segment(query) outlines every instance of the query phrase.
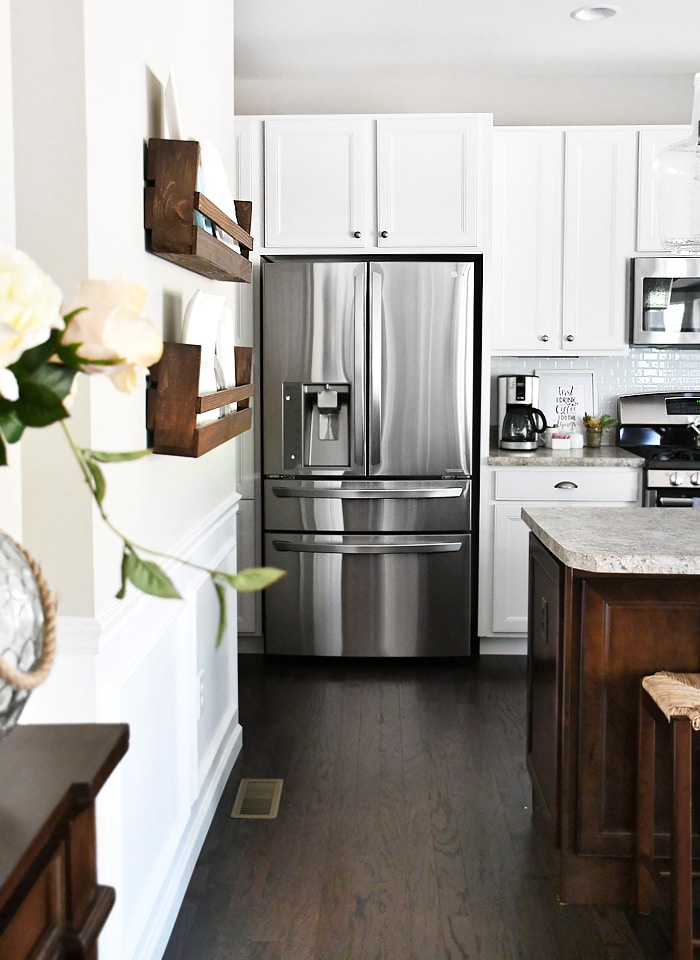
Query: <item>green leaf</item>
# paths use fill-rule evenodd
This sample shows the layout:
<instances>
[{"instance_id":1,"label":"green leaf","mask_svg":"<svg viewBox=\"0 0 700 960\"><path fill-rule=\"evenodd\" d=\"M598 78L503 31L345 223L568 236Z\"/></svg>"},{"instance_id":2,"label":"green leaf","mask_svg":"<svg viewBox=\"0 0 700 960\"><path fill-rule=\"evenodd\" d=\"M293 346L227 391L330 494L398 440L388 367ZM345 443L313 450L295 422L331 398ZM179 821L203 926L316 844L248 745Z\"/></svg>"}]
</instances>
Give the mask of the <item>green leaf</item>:
<instances>
[{"instance_id":1,"label":"green leaf","mask_svg":"<svg viewBox=\"0 0 700 960\"><path fill-rule=\"evenodd\" d=\"M100 451L84 448L82 451L86 458L103 463L133 461L152 454L152 449L146 449L128 452L112 452Z\"/></svg>"},{"instance_id":2,"label":"green leaf","mask_svg":"<svg viewBox=\"0 0 700 960\"><path fill-rule=\"evenodd\" d=\"M216 577L224 581L239 592L250 592L265 589L285 575L285 571L271 567L261 567L259 568L247 568L236 574L227 574L216 570Z\"/></svg>"},{"instance_id":3,"label":"green leaf","mask_svg":"<svg viewBox=\"0 0 700 960\"><path fill-rule=\"evenodd\" d=\"M6 447L4 441L0 435L0 466L7 465L7 458Z\"/></svg>"},{"instance_id":4,"label":"green leaf","mask_svg":"<svg viewBox=\"0 0 700 960\"><path fill-rule=\"evenodd\" d=\"M55 393L59 398L63 399L70 393L77 371L57 363L45 363L34 370L29 377L20 377L20 384L29 382L43 385Z\"/></svg>"},{"instance_id":5,"label":"green leaf","mask_svg":"<svg viewBox=\"0 0 700 960\"><path fill-rule=\"evenodd\" d=\"M121 568L121 583L120 588L116 595L115 595L117 599L122 599L126 596L127 578L128 551L125 545L122 557Z\"/></svg>"},{"instance_id":6,"label":"green leaf","mask_svg":"<svg viewBox=\"0 0 700 960\"><path fill-rule=\"evenodd\" d=\"M217 582L212 576L212 581L215 589L219 606L219 616L216 640L216 647L219 647L223 641L225 633L227 621L226 598L224 586Z\"/></svg>"},{"instance_id":7,"label":"green leaf","mask_svg":"<svg viewBox=\"0 0 700 960\"><path fill-rule=\"evenodd\" d=\"M19 379L23 375L28 375L32 373L45 363L57 352L63 331L58 329L52 329L49 337L45 342L27 350L21 356L18 361L11 365L9 369L13 371Z\"/></svg>"},{"instance_id":8,"label":"green leaf","mask_svg":"<svg viewBox=\"0 0 700 960\"><path fill-rule=\"evenodd\" d=\"M40 384L28 381L20 381L19 385L20 395L15 404L15 409L18 419L26 425L33 427L43 427L65 418L69 415L58 396L50 389Z\"/></svg>"},{"instance_id":9,"label":"green leaf","mask_svg":"<svg viewBox=\"0 0 700 960\"><path fill-rule=\"evenodd\" d=\"M15 443L20 440L25 428L23 423L17 417L12 405L9 411L0 413L0 431L8 443Z\"/></svg>"},{"instance_id":10,"label":"green leaf","mask_svg":"<svg viewBox=\"0 0 700 960\"><path fill-rule=\"evenodd\" d=\"M158 565L151 561L146 561L138 557L133 551L129 550L127 555L126 572L129 581L138 589L147 594L165 598L180 598L180 595L172 581Z\"/></svg>"},{"instance_id":11,"label":"green leaf","mask_svg":"<svg viewBox=\"0 0 700 960\"><path fill-rule=\"evenodd\" d=\"M106 482L103 473L97 464L84 457L85 466L89 473L92 479L92 486L93 494L98 504L102 506L103 501L106 494Z\"/></svg>"}]
</instances>

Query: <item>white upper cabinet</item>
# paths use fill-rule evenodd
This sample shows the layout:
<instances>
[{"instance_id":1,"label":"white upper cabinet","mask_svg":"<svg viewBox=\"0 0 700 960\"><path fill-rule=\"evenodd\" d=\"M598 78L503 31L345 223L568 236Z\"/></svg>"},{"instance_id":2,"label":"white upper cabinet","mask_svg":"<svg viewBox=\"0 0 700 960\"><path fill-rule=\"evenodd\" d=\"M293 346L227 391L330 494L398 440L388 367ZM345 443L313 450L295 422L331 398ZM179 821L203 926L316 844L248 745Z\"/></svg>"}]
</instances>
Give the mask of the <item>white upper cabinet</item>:
<instances>
[{"instance_id":1,"label":"white upper cabinet","mask_svg":"<svg viewBox=\"0 0 700 960\"><path fill-rule=\"evenodd\" d=\"M570 347L576 353L608 353L626 349L628 260L633 248L633 229L635 218L636 135L634 131L623 129L578 128L566 132L562 348Z\"/></svg>"},{"instance_id":2,"label":"white upper cabinet","mask_svg":"<svg viewBox=\"0 0 700 960\"><path fill-rule=\"evenodd\" d=\"M558 129L496 128L493 135L493 272L492 347L494 351L514 355L549 351L552 332L558 323L561 301L563 167L564 134Z\"/></svg>"},{"instance_id":3,"label":"white upper cabinet","mask_svg":"<svg viewBox=\"0 0 700 960\"><path fill-rule=\"evenodd\" d=\"M647 129L641 129L639 133L638 154L638 165L637 236L636 249L641 252L658 252L664 250L659 235L658 212L658 200L655 180L652 168L654 160L659 151L669 145L685 138L688 134L688 127L680 126L663 126Z\"/></svg>"},{"instance_id":4,"label":"white upper cabinet","mask_svg":"<svg viewBox=\"0 0 700 960\"><path fill-rule=\"evenodd\" d=\"M377 191L378 245L416 247L476 247L480 242L480 195L479 164L481 147L480 118L471 117L427 119L409 118L378 120L377 125Z\"/></svg>"},{"instance_id":5,"label":"white upper cabinet","mask_svg":"<svg viewBox=\"0 0 700 960\"><path fill-rule=\"evenodd\" d=\"M314 248L340 247L359 248L365 247L367 229L365 207L367 161L366 157L368 125L363 119L312 119L270 120L265 122L265 247Z\"/></svg>"},{"instance_id":6,"label":"white upper cabinet","mask_svg":"<svg viewBox=\"0 0 700 960\"><path fill-rule=\"evenodd\" d=\"M265 119L265 247L271 249L342 250L390 248L435 249L474 248L481 243L483 182L491 115L461 115L445 117L368 118L364 117Z\"/></svg>"},{"instance_id":7,"label":"white upper cabinet","mask_svg":"<svg viewBox=\"0 0 700 960\"><path fill-rule=\"evenodd\" d=\"M634 244L635 131L627 128L494 128L494 291L491 348L495 354L524 355L606 354L626 351L626 315L627 263Z\"/></svg>"}]
</instances>

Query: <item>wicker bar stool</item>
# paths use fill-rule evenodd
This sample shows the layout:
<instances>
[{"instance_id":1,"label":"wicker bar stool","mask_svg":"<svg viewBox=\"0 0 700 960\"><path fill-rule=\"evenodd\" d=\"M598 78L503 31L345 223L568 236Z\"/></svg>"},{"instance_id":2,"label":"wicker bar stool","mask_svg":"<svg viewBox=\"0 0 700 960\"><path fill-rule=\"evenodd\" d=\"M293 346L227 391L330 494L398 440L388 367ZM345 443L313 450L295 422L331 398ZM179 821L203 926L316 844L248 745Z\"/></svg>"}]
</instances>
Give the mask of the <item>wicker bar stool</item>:
<instances>
[{"instance_id":1,"label":"wicker bar stool","mask_svg":"<svg viewBox=\"0 0 700 960\"><path fill-rule=\"evenodd\" d=\"M694 946L700 946L700 940L693 937L692 768L693 734L700 729L700 674L674 673L662 671L642 679L640 695L638 757L636 859L636 904L638 913L647 914L651 913L654 884L668 895L670 878L670 898L673 922L673 960L692 960ZM659 719L671 724L672 760L672 800L670 869L662 867L662 860L654 855L655 793L655 753L656 723Z\"/></svg>"}]
</instances>

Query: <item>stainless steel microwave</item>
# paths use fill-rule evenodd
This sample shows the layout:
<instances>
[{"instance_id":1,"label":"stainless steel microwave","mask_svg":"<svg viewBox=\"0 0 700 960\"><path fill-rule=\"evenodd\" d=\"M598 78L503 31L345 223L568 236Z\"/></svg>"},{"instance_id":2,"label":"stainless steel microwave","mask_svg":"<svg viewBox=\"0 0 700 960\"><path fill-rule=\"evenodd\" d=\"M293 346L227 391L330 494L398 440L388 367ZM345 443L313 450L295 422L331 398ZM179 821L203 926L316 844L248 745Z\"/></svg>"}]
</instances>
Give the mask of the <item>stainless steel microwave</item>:
<instances>
[{"instance_id":1,"label":"stainless steel microwave","mask_svg":"<svg viewBox=\"0 0 700 960\"><path fill-rule=\"evenodd\" d=\"M633 258L633 279L632 344L662 346L700 347L700 257L678 256L663 258Z\"/></svg>"}]
</instances>

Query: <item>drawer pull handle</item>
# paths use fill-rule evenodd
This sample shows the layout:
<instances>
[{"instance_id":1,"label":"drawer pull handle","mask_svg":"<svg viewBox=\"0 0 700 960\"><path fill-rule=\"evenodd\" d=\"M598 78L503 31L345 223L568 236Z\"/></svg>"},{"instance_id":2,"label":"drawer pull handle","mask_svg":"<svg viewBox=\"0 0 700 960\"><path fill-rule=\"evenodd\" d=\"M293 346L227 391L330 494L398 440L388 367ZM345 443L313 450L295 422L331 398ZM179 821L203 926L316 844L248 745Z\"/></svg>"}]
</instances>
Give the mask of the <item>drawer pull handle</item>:
<instances>
[{"instance_id":1,"label":"drawer pull handle","mask_svg":"<svg viewBox=\"0 0 700 960\"><path fill-rule=\"evenodd\" d=\"M578 489L578 485L572 481L560 481L554 485L556 489L570 490L574 489Z\"/></svg>"}]
</instances>

